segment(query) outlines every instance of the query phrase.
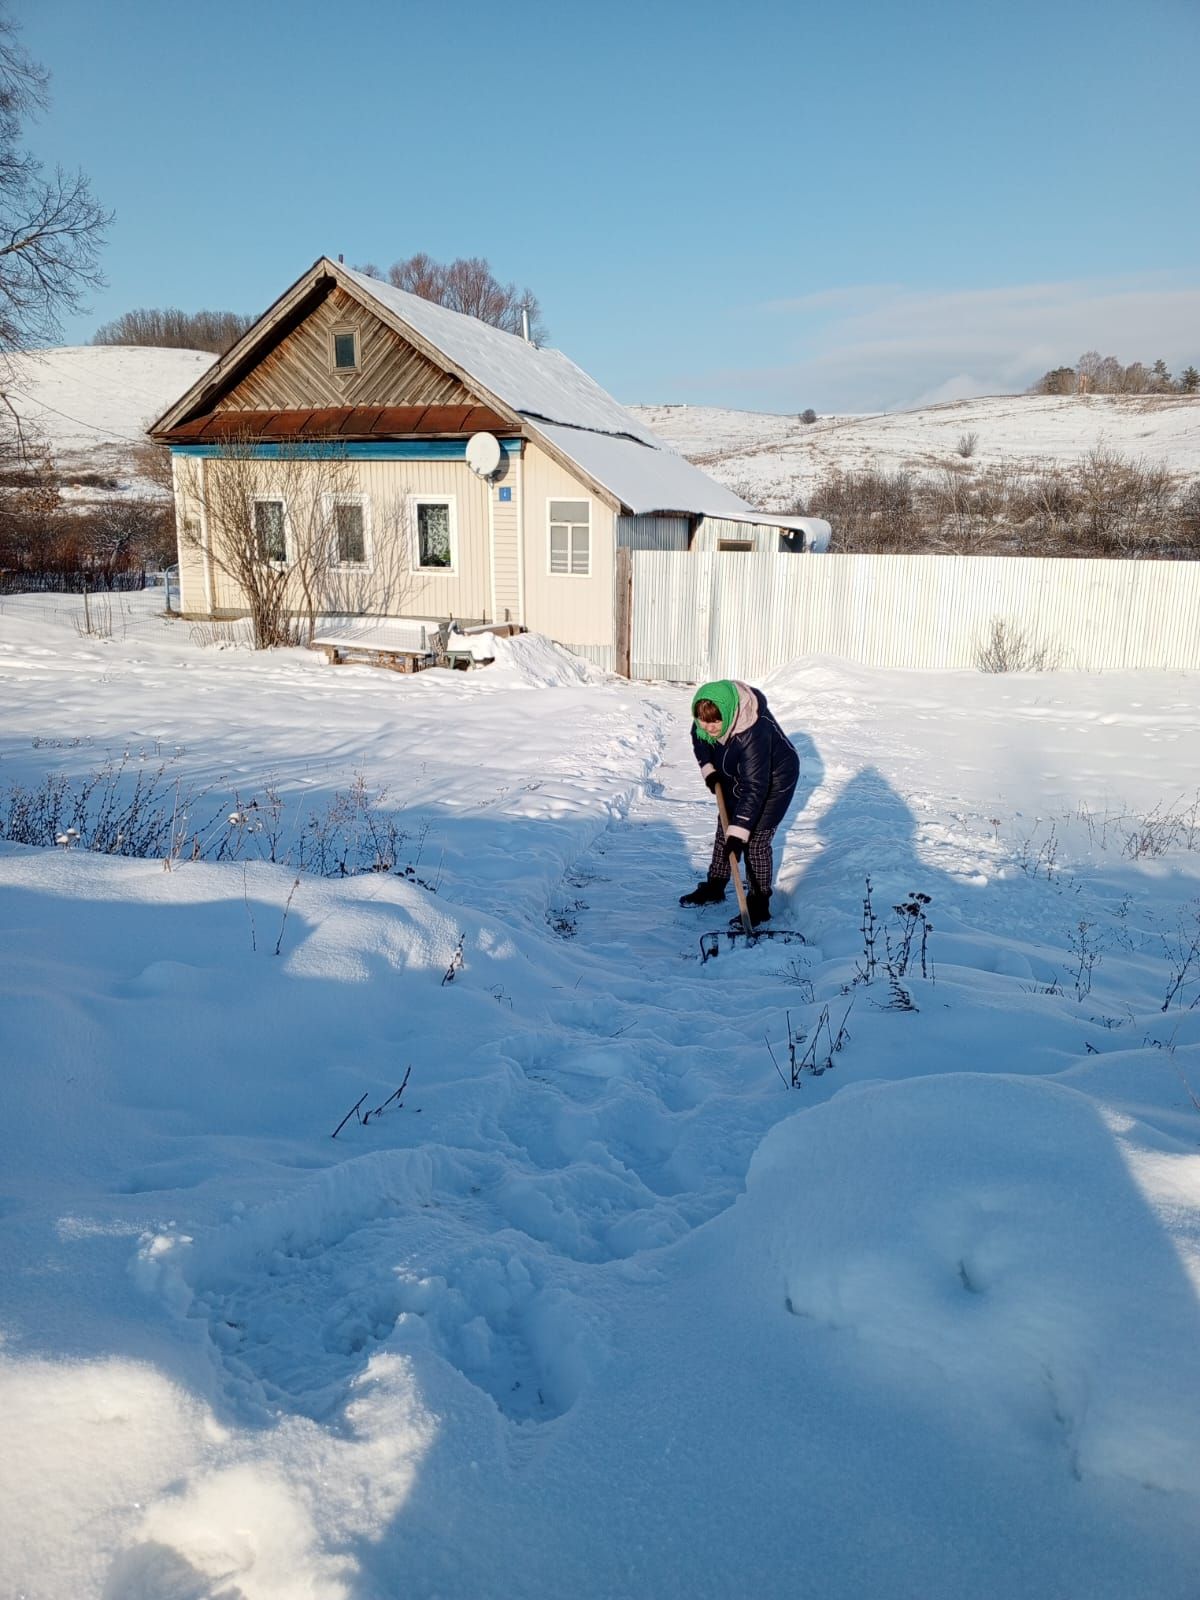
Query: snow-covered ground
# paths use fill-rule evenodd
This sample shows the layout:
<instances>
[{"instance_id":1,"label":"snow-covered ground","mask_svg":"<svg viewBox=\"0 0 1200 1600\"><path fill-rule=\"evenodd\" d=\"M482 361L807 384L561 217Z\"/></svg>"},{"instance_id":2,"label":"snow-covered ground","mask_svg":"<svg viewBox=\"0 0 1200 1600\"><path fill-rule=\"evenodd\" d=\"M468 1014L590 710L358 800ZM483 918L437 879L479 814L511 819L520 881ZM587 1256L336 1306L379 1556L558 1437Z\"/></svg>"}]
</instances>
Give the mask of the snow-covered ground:
<instances>
[{"instance_id":1,"label":"snow-covered ground","mask_svg":"<svg viewBox=\"0 0 1200 1600\"><path fill-rule=\"evenodd\" d=\"M1018 472L1076 462L1097 448L1168 469L1186 479L1200 474L1200 396L1053 396L1009 395L950 402L913 411L861 416L828 416L807 425L795 417L687 406L631 406L642 422L711 475L765 507L790 510L815 484L835 470L912 471L926 476L969 460L974 469L1003 464ZM961 439L976 434L973 454L965 459L957 450Z\"/></svg>"},{"instance_id":2,"label":"snow-covered ground","mask_svg":"<svg viewBox=\"0 0 1200 1600\"><path fill-rule=\"evenodd\" d=\"M937 1596L1191 1599L1200 1585L1200 972L1187 956L1200 902L1200 695L1185 677L885 673L816 659L794 663L765 685L802 758L801 786L784 834L776 921L805 935L699 961L699 935L726 918L676 905L706 865L713 814L687 744L687 691L604 679L536 638L500 641L494 667L405 678L296 653L209 648L131 596L109 643L82 638L31 600L0 608L0 806L116 765L156 789L185 844L172 862L0 843L0 1486L3 1589L34 1600L393 1600L393 1596ZM295 859L364 862L375 847L395 869L343 877L296 870ZM931 922L921 975L920 928L901 959L902 904ZM862 930L867 877L878 927L872 976Z\"/></svg>"}]
</instances>

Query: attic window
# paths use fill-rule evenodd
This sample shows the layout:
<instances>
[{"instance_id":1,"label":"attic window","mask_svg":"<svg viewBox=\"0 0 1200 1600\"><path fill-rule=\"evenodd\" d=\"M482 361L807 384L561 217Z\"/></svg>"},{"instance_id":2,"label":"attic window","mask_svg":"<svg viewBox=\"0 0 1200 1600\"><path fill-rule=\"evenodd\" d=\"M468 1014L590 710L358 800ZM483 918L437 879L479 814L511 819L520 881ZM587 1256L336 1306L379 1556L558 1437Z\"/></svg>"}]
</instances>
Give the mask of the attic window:
<instances>
[{"instance_id":1,"label":"attic window","mask_svg":"<svg viewBox=\"0 0 1200 1600\"><path fill-rule=\"evenodd\" d=\"M359 366L358 333L356 329L335 329L332 333L332 362L334 370L346 372L356 371Z\"/></svg>"}]
</instances>

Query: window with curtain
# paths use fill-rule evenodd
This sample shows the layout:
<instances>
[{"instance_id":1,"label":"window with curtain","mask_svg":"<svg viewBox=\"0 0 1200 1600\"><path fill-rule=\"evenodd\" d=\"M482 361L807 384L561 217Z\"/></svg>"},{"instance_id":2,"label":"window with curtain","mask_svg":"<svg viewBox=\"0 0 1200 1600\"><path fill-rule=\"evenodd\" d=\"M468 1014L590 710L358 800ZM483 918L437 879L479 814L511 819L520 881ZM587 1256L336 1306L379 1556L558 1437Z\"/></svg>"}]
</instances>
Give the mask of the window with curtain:
<instances>
[{"instance_id":1,"label":"window with curtain","mask_svg":"<svg viewBox=\"0 0 1200 1600\"><path fill-rule=\"evenodd\" d=\"M424 500L417 503L417 527L418 569L423 570L448 570L454 567L454 557L451 522L451 506L448 500Z\"/></svg>"},{"instance_id":2,"label":"window with curtain","mask_svg":"<svg viewBox=\"0 0 1200 1600\"><path fill-rule=\"evenodd\" d=\"M255 549L259 560L283 563L287 558L284 507L283 500L262 499L254 501L253 518Z\"/></svg>"},{"instance_id":3,"label":"window with curtain","mask_svg":"<svg viewBox=\"0 0 1200 1600\"><path fill-rule=\"evenodd\" d=\"M336 562L340 566L354 566L366 564L364 507L361 502L355 501L338 502L334 509Z\"/></svg>"}]
</instances>

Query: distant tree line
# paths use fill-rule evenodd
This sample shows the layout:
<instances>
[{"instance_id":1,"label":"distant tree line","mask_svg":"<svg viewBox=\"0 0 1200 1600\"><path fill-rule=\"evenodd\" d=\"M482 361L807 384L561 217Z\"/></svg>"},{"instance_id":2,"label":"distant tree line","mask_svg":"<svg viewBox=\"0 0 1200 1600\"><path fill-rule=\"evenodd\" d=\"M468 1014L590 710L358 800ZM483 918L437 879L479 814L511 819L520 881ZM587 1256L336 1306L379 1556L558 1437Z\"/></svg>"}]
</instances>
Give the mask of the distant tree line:
<instances>
[{"instance_id":1,"label":"distant tree line","mask_svg":"<svg viewBox=\"0 0 1200 1600\"><path fill-rule=\"evenodd\" d=\"M1062 366L1047 371L1033 386L1031 392L1042 394L1065 394L1084 393L1107 394L1192 394L1200 392L1200 373L1194 365L1189 365L1178 378L1172 376L1163 360L1159 359L1148 365L1139 361L1124 365L1114 356L1101 357L1095 350L1084 353L1075 366Z\"/></svg>"},{"instance_id":2,"label":"distant tree line","mask_svg":"<svg viewBox=\"0 0 1200 1600\"><path fill-rule=\"evenodd\" d=\"M222 355L250 328L256 319L253 315L221 310L202 310L190 313L174 307L131 310L100 327L93 336L93 345L123 345L196 350Z\"/></svg>"}]
</instances>

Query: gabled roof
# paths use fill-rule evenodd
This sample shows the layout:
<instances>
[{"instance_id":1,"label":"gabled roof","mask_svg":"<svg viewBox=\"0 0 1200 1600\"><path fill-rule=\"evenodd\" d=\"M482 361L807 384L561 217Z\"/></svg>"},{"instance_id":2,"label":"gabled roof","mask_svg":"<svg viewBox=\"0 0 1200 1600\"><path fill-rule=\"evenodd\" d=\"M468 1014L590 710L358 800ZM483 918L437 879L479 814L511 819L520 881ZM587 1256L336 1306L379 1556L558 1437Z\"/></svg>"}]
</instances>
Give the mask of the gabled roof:
<instances>
[{"instance_id":1,"label":"gabled roof","mask_svg":"<svg viewBox=\"0 0 1200 1600\"><path fill-rule=\"evenodd\" d=\"M370 276L338 266L339 282L356 284L360 298L371 299L416 332L460 370L522 416L611 433L626 434L656 446L666 448L575 363L559 351L541 348L515 335L402 290Z\"/></svg>"},{"instance_id":2,"label":"gabled roof","mask_svg":"<svg viewBox=\"0 0 1200 1600\"><path fill-rule=\"evenodd\" d=\"M546 349L323 257L149 430L158 437L172 437L254 365L260 346L296 317L323 285L335 283L370 308L422 352L462 379L484 404L582 474L609 500L636 515L667 512L765 521L769 518L672 451L561 351Z\"/></svg>"}]
</instances>

